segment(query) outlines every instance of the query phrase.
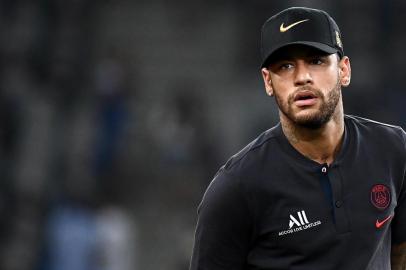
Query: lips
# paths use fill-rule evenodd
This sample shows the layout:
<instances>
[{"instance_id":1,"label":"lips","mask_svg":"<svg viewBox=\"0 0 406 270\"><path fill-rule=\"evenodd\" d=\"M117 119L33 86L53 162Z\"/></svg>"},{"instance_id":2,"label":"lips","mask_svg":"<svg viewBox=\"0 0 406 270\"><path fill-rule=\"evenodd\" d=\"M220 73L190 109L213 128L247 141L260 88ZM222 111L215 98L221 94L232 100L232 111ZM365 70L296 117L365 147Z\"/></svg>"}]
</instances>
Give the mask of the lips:
<instances>
[{"instance_id":1,"label":"lips","mask_svg":"<svg viewBox=\"0 0 406 270\"><path fill-rule=\"evenodd\" d=\"M310 106L314 105L317 101L318 97L314 92L307 90L302 90L304 91L300 91L294 95L294 104L299 107Z\"/></svg>"}]
</instances>

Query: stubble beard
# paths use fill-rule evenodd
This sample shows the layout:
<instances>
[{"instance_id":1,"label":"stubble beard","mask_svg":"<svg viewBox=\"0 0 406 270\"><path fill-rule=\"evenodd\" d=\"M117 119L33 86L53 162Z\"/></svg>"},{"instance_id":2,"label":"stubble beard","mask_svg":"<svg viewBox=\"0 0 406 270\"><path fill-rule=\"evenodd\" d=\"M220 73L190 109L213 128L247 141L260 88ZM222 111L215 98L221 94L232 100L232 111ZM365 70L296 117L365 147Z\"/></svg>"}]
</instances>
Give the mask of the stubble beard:
<instances>
[{"instance_id":1,"label":"stubble beard","mask_svg":"<svg viewBox=\"0 0 406 270\"><path fill-rule=\"evenodd\" d=\"M294 96L295 92L289 95L287 102L284 102L281 97L277 93L275 90L275 100L279 108L281 113L292 122L297 125L305 128L312 129L318 129L326 124L333 116L341 97L341 81L339 78L336 85L328 93L327 97L318 89L306 86L297 90L297 91L306 90L312 91L320 100L321 102L319 109L315 112L311 113L307 113L304 115L296 115L293 110L294 102Z\"/></svg>"}]
</instances>

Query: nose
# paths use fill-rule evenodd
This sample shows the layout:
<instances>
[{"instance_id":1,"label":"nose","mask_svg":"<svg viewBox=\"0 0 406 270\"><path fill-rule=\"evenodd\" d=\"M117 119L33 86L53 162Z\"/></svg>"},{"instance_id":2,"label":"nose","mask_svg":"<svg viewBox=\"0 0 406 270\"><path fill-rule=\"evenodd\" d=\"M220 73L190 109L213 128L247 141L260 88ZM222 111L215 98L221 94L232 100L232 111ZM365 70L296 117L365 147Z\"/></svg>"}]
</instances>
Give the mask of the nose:
<instances>
[{"instance_id":1,"label":"nose","mask_svg":"<svg viewBox=\"0 0 406 270\"><path fill-rule=\"evenodd\" d=\"M310 71L308 67L304 61L299 61L296 65L294 81L295 86L300 86L310 84L314 83L313 82L313 81Z\"/></svg>"}]
</instances>

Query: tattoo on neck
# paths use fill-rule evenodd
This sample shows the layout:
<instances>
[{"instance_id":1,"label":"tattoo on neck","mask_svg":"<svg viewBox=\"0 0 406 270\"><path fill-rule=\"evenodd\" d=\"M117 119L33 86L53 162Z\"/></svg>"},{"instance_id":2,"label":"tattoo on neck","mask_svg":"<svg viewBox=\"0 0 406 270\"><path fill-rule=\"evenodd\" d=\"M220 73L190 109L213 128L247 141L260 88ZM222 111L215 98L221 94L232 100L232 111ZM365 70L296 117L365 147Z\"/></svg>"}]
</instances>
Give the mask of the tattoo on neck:
<instances>
[{"instance_id":1,"label":"tattoo on neck","mask_svg":"<svg viewBox=\"0 0 406 270\"><path fill-rule=\"evenodd\" d=\"M299 139L296 137L294 127L289 123L286 121L281 121L282 127L285 135L289 141L290 143L295 144L299 143Z\"/></svg>"}]
</instances>

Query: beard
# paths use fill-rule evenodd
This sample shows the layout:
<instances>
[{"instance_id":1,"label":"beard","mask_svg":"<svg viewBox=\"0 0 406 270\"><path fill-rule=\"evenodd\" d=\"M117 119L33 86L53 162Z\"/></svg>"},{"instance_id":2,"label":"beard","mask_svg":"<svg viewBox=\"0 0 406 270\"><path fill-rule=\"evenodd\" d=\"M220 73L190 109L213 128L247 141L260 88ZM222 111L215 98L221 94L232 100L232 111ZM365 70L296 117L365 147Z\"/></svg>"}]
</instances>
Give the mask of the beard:
<instances>
[{"instance_id":1,"label":"beard","mask_svg":"<svg viewBox=\"0 0 406 270\"><path fill-rule=\"evenodd\" d=\"M300 88L295 92L289 95L286 103L277 93L279 91L274 91L275 96L275 100L279 108L281 113L285 115L290 121L302 127L313 129L317 129L321 127L327 123L333 116L341 97L341 81L339 78L336 85L330 90L326 96L318 89L307 86ZM294 97L295 93L302 90L308 90L313 92L321 102L319 109L314 112L309 113L302 115L296 115L293 109Z\"/></svg>"}]
</instances>

